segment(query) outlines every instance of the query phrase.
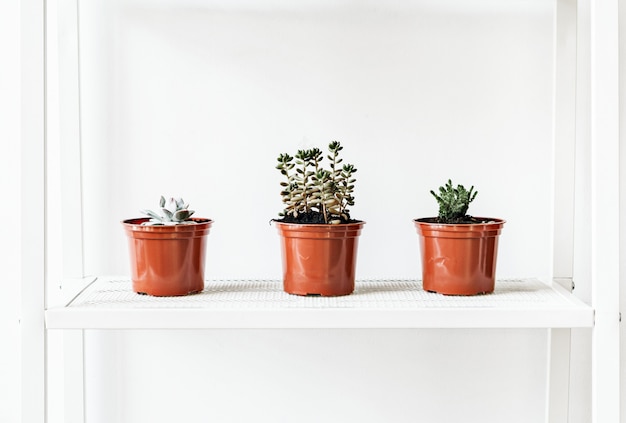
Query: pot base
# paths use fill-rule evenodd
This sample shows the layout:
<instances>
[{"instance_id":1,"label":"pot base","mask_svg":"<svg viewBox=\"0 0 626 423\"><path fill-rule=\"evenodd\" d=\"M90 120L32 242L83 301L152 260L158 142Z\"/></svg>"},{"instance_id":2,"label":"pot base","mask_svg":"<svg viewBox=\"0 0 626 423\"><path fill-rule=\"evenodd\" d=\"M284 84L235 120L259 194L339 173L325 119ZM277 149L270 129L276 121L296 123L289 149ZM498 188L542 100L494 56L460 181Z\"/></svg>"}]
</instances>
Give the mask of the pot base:
<instances>
[{"instance_id":1,"label":"pot base","mask_svg":"<svg viewBox=\"0 0 626 423\"><path fill-rule=\"evenodd\" d=\"M193 295L198 294L202 292L202 290L196 290L185 293L175 294L169 295L165 295L157 293L154 293L142 292L134 290L135 293L139 295L151 296L156 297L177 297L182 296Z\"/></svg>"},{"instance_id":2,"label":"pot base","mask_svg":"<svg viewBox=\"0 0 626 423\"><path fill-rule=\"evenodd\" d=\"M354 281L351 283L348 282L348 286L344 286L343 289L339 289L329 284L329 288L323 290L316 290L317 292L308 292L313 290L304 286L304 289L299 289L294 286L298 283L294 283L288 280L284 280L284 291L289 294L293 295L309 297L329 297L344 296L352 294L354 290ZM308 283L304 283L304 285L309 285Z\"/></svg>"},{"instance_id":3,"label":"pot base","mask_svg":"<svg viewBox=\"0 0 626 423\"><path fill-rule=\"evenodd\" d=\"M473 296L488 295L494 292L492 291L494 290L489 291L475 292L468 293L454 292L445 292L439 291L432 289L427 290L425 289L426 292L443 295L448 296Z\"/></svg>"}]
</instances>

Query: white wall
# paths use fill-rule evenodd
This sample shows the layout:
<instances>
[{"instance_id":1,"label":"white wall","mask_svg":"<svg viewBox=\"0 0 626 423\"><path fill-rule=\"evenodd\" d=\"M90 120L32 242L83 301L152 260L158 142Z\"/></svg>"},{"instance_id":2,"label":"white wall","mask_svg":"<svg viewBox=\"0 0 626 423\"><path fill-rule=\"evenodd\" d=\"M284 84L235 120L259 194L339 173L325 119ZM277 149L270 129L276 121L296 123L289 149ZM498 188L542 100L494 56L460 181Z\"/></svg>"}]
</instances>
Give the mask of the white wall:
<instances>
[{"instance_id":1,"label":"white wall","mask_svg":"<svg viewBox=\"0 0 626 423\"><path fill-rule=\"evenodd\" d=\"M0 297L0 336L2 340L0 350L0 421L9 423L18 422L20 410L20 383L19 360L20 344L18 321L19 317L20 273L19 261L20 241L20 135L19 80L19 0L0 2L0 143L2 150L0 157L0 191L4 199L6 213L4 222L0 227L0 237L3 241L0 257L0 267L3 271L3 291Z\"/></svg>"},{"instance_id":2,"label":"white wall","mask_svg":"<svg viewBox=\"0 0 626 423\"><path fill-rule=\"evenodd\" d=\"M470 211L475 214L508 219L501 241L498 277L551 276L552 61L552 5L548 2L484 2L478 10L460 7L467 2L299 2L297 7L288 2L154 1L120 0L81 2L82 117L86 272L92 274L127 274L126 244L118 221L137 215L137 209L154 207L159 195L182 195L202 215L217 220L209 239L208 278L280 277L277 234L267 223L280 210L278 173L273 167L278 153L340 140L345 146L344 157L358 167L357 203L352 216L368 221L361 238L358 277L419 277L417 238L410 219L436 214L436 204L427 192L448 180L476 186L479 194ZM455 421L514 422L542 421L544 413L546 335L544 331L286 331L91 332L87 340L87 414L90 422L243 421L408 421L451 422Z\"/></svg>"},{"instance_id":3,"label":"white wall","mask_svg":"<svg viewBox=\"0 0 626 423\"><path fill-rule=\"evenodd\" d=\"M302 9L228 8L224 5L200 7L198 2L172 2L108 1L82 5L82 85L86 268L95 273L128 272L125 243L118 221L155 205L160 195L182 195L200 214L216 220L210 244L209 277L253 277L278 275L277 236L267 222L282 209L278 195L280 176L273 166L279 153L309 146L325 147L334 138L345 143L344 158L359 167L355 217L368 221L362 240L359 273L362 277L387 275L414 276L418 275L417 242L411 219L436 214L436 203L429 193L450 178L457 182L476 186L480 194L470 210L476 215L502 216L509 221L502 242L499 276L550 276L551 120L552 6L531 3L527 12L500 10L485 14L457 13L437 7L378 8L338 6L315 7L313 1Z\"/></svg>"}]
</instances>

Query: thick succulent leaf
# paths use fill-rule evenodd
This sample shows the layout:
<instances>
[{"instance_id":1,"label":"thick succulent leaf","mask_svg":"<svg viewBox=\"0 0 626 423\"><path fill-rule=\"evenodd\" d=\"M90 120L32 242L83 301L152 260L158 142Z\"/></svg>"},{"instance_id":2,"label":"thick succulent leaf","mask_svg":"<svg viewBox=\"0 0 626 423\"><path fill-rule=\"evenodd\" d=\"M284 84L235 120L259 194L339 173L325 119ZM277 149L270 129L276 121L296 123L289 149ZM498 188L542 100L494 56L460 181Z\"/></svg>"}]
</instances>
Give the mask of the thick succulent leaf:
<instances>
[{"instance_id":1,"label":"thick succulent leaf","mask_svg":"<svg viewBox=\"0 0 626 423\"><path fill-rule=\"evenodd\" d=\"M165 209L173 213L177 210L177 206L176 201L174 198L169 198L166 202L165 206L163 207L164 211Z\"/></svg>"},{"instance_id":2,"label":"thick succulent leaf","mask_svg":"<svg viewBox=\"0 0 626 423\"><path fill-rule=\"evenodd\" d=\"M189 218L190 214L189 210L179 210L174 213L173 217L175 221L183 221Z\"/></svg>"},{"instance_id":3,"label":"thick succulent leaf","mask_svg":"<svg viewBox=\"0 0 626 423\"><path fill-rule=\"evenodd\" d=\"M164 214L164 216L162 217L166 218L161 220L167 221L171 221L173 217L173 213L169 210L167 208L163 208L162 210Z\"/></svg>"},{"instance_id":4,"label":"thick succulent leaf","mask_svg":"<svg viewBox=\"0 0 626 423\"><path fill-rule=\"evenodd\" d=\"M140 210L141 213L149 216L154 219L158 220L159 221L161 220L161 216L154 212L150 210Z\"/></svg>"}]
</instances>

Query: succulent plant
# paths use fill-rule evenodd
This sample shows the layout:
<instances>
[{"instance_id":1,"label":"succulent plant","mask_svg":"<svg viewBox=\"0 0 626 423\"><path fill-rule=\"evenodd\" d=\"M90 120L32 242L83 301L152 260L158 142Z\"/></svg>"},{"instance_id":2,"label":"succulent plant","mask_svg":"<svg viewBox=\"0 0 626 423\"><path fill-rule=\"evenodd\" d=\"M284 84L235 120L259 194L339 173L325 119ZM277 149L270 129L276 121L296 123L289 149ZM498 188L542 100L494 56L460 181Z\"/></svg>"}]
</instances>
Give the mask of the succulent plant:
<instances>
[{"instance_id":1,"label":"succulent plant","mask_svg":"<svg viewBox=\"0 0 626 423\"><path fill-rule=\"evenodd\" d=\"M196 223L189 218L194 214L194 211L188 209L189 205L184 202L182 198L170 198L166 201L165 197L161 196L159 204L162 214L155 213L154 211L148 210L141 210L141 213L148 215L151 219L142 224L154 226L159 225L171 226L175 225L192 224Z\"/></svg>"},{"instance_id":2,"label":"succulent plant","mask_svg":"<svg viewBox=\"0 0 626 423\"><path fill-rule=\"evenodd\" d=\"M454 188L450 179L446 185L439 187L439 195L431 190L430 192L435 198L439 206L438 219L438 223L460 223L471 219L467 214L469 205L475 198L477 194L473 186L468 190L462 185L458 185Z\"/></svg>"},{"instance_id":3,"label":"succulent plant","mask_svg":"<svg viewBox=\"0 0 626 423\"><path fill-rule=\"evenodd\" d=\"M317 148L297 151L295 158L286 153L279 154L277 168L287 180L281 182L281 196L286 208L279 214L286 221L295 222L337 224L347 222L351 220L348 206L354 206L354 198L353 193L355 180L353 175L357 170L353 165L347 164L341 165L343 160L338 155L343 148L339 141L333 141L328 145L329 153L326 157L330 162L330 169L323 169L320 164L324 158L322 151Z\"/></svg>"}]
</instances>

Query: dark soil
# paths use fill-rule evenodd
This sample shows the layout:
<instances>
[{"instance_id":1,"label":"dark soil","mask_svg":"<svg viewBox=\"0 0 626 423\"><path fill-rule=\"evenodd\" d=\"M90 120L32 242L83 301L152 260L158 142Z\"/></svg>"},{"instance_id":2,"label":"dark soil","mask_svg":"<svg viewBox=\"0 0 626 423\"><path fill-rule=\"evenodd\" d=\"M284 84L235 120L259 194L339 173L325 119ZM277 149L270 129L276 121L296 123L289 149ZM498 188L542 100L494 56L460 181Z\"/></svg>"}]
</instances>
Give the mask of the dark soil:
<instances>
[{"instance_id":1,"label":"dark soil","mask_svg":"<svg viewBox=\"0 0 626 423\"><path fill-rule=\"evenodd\" d=\"M327 224L324 220L323 214L319 212L315 211L311 211L311 212L299 214L297 219L290 215L284 217L280 219L272 219L275 221L284 223L307 224ZM350 219L348 220L341 218L340 224L355 223L361 222L358 220Z\"/></svg>"},{"instance_id":2,"label":"dark soil","mask_svg":"<svg viewBox=\"0 0 626 423\"><path fill-rule=\"evenodd\" d=\"M491 219L479 218L467 215L463 218L446 222L440 221L438 217L435 217L418 219L418 221L427 223L446 224L476 224L487 223L491 221Z\"/></svg>"}]
</instances>

